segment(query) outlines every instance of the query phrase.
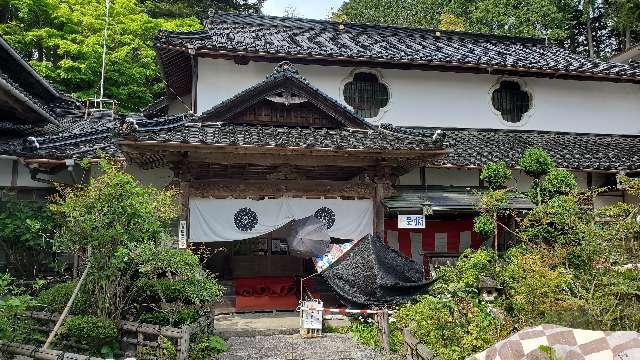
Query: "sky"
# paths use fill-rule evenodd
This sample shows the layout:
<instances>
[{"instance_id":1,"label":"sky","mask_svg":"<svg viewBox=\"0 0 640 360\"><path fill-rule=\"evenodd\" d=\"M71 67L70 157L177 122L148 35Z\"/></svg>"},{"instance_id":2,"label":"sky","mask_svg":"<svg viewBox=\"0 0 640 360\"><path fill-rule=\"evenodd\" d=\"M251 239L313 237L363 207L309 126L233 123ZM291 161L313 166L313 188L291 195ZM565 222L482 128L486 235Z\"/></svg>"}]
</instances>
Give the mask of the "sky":
<instances>
[{"instance_id":1,"label":"sky","mask_svg":"<svg viewBox=\"0 0 640 360\"><path fill-rule=\"evenodd\" d=\"M283 16L288 7L296 9L296 16L307 18L322 19L326 19L331 12L339 7L345 0L267 0L262 9L265 14L279 16Z\"/></svg>"}]
</instances>

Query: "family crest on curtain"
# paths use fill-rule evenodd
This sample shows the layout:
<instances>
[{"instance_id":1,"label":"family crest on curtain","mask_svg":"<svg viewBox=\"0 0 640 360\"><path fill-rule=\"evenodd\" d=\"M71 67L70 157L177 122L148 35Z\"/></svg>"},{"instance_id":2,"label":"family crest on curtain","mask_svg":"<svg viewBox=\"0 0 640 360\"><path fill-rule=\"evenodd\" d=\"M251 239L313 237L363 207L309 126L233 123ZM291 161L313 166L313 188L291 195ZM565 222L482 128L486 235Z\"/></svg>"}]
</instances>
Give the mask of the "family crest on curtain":
<instances>
[{"instance_id":1,"label":"family crest on curtain","mask_svg":"<svg viewBox=\"0 0 640 360\"><path fill-rule=\"evenodd\" d=\"M195 242L219 242L241 240L252 238L267 234L282 227L293 220L298 220L313 216L326 223L329 235L335 238L357 240L373 232L373 202L368 200L315 199L295 198L285 198L260 200L244 199L224 199L190 198L190 241Z\"/></svg>"}]
</instances>

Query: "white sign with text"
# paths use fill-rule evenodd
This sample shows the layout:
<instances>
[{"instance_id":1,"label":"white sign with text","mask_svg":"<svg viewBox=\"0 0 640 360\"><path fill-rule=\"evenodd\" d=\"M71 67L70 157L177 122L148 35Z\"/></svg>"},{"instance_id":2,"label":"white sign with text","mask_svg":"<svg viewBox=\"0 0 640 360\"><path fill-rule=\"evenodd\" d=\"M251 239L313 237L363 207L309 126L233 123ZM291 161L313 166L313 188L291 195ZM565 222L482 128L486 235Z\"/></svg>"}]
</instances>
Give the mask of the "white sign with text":
<instances>
[{"instance_id":1,"label":"white sign with text","mask_svg":"<svg viewBox=\"0 0 640 360\"><path fill-rule=\"evenodd\" d=\"M426 227L425 216L423 215L398 215L398 228L403 229L423 229Z\"/></svg>"}]
</instances>

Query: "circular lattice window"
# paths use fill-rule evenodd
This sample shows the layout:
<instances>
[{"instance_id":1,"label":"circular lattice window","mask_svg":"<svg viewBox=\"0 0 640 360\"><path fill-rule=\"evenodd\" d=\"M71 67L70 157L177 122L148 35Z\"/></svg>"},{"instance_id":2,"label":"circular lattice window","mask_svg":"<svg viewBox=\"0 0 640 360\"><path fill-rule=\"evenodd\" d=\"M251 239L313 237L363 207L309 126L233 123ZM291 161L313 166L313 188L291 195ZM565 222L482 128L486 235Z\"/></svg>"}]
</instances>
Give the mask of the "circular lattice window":
<instances>
[{"instance_id":1,"label":"circular lattice window","mask_svg":"<svg viewBox=\"0 0 640 360\"><path fill-rule=\"evenodd\" d=\"M240 231L247 232L251 231L255 228L258 223L258 216L255 211L249 208L241 208L235 213L234 218L234 224Z\"/></svg>"},{"instance_id":2,"label":"circular lattice window","mask_svg":"<svg viewBox=\"0 0 640 360\"><path fill-rule=\"evenodd\" d=\"M326 224L327 228L328 229L330 229L334 226L336 218L335 212L331 209L327 207L323 207L319 209L314 213L314 217Z\"/></svg>"},{"instance_id":3,"label":"circular lattice window","mask_svg":"<svg viewBox=\"0 0 640 360\"><path fill-rule=\"evenodd\" d=\"M367 72L359 72L354 74L353 79L344 85L343 93L345 102L352 107L355 113L365 118L374 118L378 116L381 110L388 105L390 97L388 88L385 84L381 82L376 74Z\"/></svg>"},{"instance_id":4,"label":"circular lattice window","mask_svg":"<svg viewBox=\"0 0 640 360\"><path fill-rule=\"evenodd\" d=\"M511 123L518 123L522 121L524 116L531 108L531 94L523 88L519 82L510 80L504 80L500 82L499 87L494 90L492 94L492 105L501 115L504 121Z\"/></svg>"}]
</instances>

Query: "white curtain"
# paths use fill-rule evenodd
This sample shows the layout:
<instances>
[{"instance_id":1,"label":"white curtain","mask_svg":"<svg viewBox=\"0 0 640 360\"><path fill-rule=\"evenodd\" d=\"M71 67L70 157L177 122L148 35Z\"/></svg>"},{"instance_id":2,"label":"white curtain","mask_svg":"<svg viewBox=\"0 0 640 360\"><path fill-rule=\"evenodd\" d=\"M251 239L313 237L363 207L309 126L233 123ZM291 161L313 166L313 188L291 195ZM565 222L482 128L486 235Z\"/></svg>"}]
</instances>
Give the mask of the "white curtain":
<instances>
[{"instance_id":1,"label":"white curtain","mask_svg":"<svg viewBox=\"0 0 640 360\"><path fill-rule=\"evenodd\" d=\"M243 199L224 199L190 198L190 240L194 242L215 242L241 240L255 237L269 233L285 225L292 220L313 216L327 222L329 235L337 238L357 240L373 232L373 200L308 199L300 198L288 198L257 200Z\"/></svg>"}]
</instances>

